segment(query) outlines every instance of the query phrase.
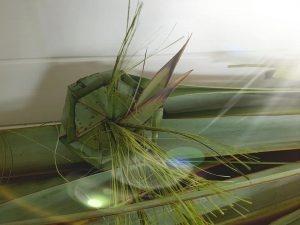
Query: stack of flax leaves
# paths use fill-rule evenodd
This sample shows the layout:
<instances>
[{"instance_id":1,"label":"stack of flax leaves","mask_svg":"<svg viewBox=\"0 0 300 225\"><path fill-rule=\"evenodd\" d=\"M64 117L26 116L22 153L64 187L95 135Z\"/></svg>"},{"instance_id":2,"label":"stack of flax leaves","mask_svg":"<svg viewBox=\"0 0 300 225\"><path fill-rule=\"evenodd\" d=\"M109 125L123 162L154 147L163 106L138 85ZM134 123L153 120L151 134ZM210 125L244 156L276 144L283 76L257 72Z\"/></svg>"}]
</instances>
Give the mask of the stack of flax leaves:
<instances>
[{"instance_id":1,"label":"stack of flax leaves","mask_svg":"<svg viewBox=\"0 0 300 225\"><path fill-rule=\"evenodd\" d=\"M0 131L1 164L2 170L0 190L0 224L36 225L43 224L163 225L254 224L297 224L300 220L299 206L300 198L298 188L300 184L298 166L300 139L300 90L228 88L178 85L192 72L190 71L172 80L173 72L188 42L150 79L128 74L122 67L127 50L134 34L142 5L139 3L129 25L113 69L107 72L94 74L83 78L69 86L64 109L62 123L49 123L18 128L4 129ZM266 110L266 103L274 98L281 100L278 104L273 104ZM232 99L239 99L231 104Z\"/></svg>"}]
</instances>

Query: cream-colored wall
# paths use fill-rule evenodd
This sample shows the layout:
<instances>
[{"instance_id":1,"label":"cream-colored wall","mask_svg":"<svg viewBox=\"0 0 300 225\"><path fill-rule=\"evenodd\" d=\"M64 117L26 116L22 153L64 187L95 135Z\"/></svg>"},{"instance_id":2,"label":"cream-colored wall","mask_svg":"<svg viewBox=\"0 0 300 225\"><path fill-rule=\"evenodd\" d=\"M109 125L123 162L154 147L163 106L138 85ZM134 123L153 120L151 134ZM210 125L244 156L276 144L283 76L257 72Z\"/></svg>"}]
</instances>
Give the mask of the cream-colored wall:
<instances>
[{"instance_id":1,"label":"cream-colored wall","mask_svg":"<svg viewBox=\"0 0 300 225\"><path fill-rule=\"evenodd\" d=\"M123 36L125 28L127 8L127 0L0 0L0 125L53 121L59 120L67 84L74 82L79 77L110 68ZM252 69L235 69L227 68L228 64L250 62L258 63L264 61L266 56L274 58L273 51L278 57L278 52L297 53L300 48L300 26L299 1L285 0L228 0L224 1L214 0L145 0L140 23L130 53L135 53L139 50L138 54L142 55L146 47L153 51L157 48L164 46L182 36L193 35L177 72L181 72L190 68L195 68L194 75L204 82L212 76L227 75L229 84L250 76L259 71ZM178 49L182 42L161 53L166 55L156 56L147 62L146 70L151 73L160 67L167 58ZM166 38L174 26L175 27L168 39ZM204 52L219 52L208 54Z\"/></svg>"}]
</instances>

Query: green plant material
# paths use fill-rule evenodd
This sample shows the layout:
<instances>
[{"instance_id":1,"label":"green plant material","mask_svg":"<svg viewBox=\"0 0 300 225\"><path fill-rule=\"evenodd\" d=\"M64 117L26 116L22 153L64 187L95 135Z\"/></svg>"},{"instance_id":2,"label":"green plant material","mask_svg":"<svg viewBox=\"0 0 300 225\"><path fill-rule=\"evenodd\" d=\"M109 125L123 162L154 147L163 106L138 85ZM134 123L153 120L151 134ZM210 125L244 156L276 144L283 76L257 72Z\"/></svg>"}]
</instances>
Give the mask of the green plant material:
<instances>
[{"instance_id":1,"label":"green plant material","mask_svg":"<svg viewBox=\"0 0 300 225\"><path fill-rule=\"evenodd\" d=\"M38 179L37 180L37 175L33 176L33 175L22 176L16 177L10 177L9 182L5 183L0 184L0 204L2 204L11 200L17 199L27 195L31 194L65 183L65 181L61 179L61 177L56 174L47 174L45 175L39 175ZM77 179L79 179L85 173L83 173L76 175L74 173L70 176L67 176L67 179L71 181ZM61 169L61 171L67 171L65 170ZM69 174L71 170L68 170Z\"/></svg>"},{"instance_id":2,"label":"green plant material","mask_svg":"<svg viewBox=\"0 0 300 225\"><path fill-rule=\"evenodd\" d=\"M137 107L143 104L148 100L154 96L156 96L160 91L166 87L174 71L175 67L179 60L185 48L188 43L189 39L188 40L172 59L159 70L155 75L147 86L143 91L137 101L136 106Z\"/></svg>"},{"instance_id":3,"label":"green plant material","mask_svg":"<svg viewBox=\"0 0 300 225\"><path fill-rule=\"evenodd\" d=\"M121 70L124 55L133 36L136 20L140 12L140 5L139 5L121 47L111 76L111 80L107 83L102 82L97 86L90 88L84 85L89 77L82 79L74 85L70 86L65 113L72 112L64 118L71 117L63 122L65 132L61 137L61 141L84 159L101 170L104 164L111 164L113 198L112 203L114 207L128 203L142 202L149 198L158 199L168 196L176 197L190 189L208 188L222 194L222 190L215 190L215 186L206 180L197 176L188 169L176 166L169 158L164 149L149 138L148 132L166 132L178 134L201 144L216 152L210 145L215 143L201 136L148 126L149 123L153 125L153 120L160 120L159 111L167 97L172 93L182 80L186 78L191 71L184 74L172 82L168 84L175 67L187 43L178 52L145 86L141 85L141 79L135 80ZM168 206L176 211L182 224L210 224L210 218L202 218L191 201L182 201L179 197L177 202ZM218 154L217 159L235 172L242 174L229 160ZM132 224L132 220L129 215L116 216L115 224ZM146 213L142 210L136 213L143 223L153 224ZM241 162L236 156L232 153L233 160ZM92 79L100 80L99 75L95 74ZM245 168L249 168L245 163Z\"/></svg>"},{"instance_id":4,"label":"green plant material","mask_svg":"<svg viewBox=\"0 0 300 225\"><path fill-rule=\"evenodd\" d=\"M104 85L107 85L111 80L111 71L109 71L101 74L93 74L89 76L79 80L74 84L70 85L67 94L64 109L63 115L62 119L63 127L62 135L67 133L66 137L67 137L66 141L69 142L73 140L76 136L76 125L74 120L75 114L75 102L80 98L90 92Z\"/></svg>"},{"instance_id":5,"label":"green plant material","mask_svg":"<svg viewBox=\"0 0 300 225\"><path fill-rule=\"evenodd\" d=\"M162 214L164 206L168 206L170 202L175 203L179 199L174 196L168 196L163 198L144 201L127 205L121 205L117 207L106 207L91 211L84 204L79 204L80 198L74 198L75 190L85 190L86 197L90 197L94 194L104 195L101 188L109 187L111 172L109 172L100 173L38 192L10 202L0 205L0 209L3 214L0 218L0 223L16 224L20 225L31 224L43 224L69 222L92 218L103 218L98 221L106 225L114 223L115 215L133 213L142 210L150 214L150 218L155 218L156 211L151 211L156 207ZM183 193L179 196L183 201L192 200L201 210L201 205L207 208L202 208L202 212L209 214L212 219L218 224L236 224L238 221L256 218L251 215L264 209L287 201L292 207L300 203L296 201L298 195L297 190L299 183L297 176L299 173L299 163L292 165L285 165L250 175L250 181L240 178L234 178L231 182L225 181L218 184L224 190L232 194L227 196L229 202L224 202L224 199L219 194L212 190L203 189L196 191L191 191ZM246 217L241 216L232 210L225 208L225 214L221 211L217 212L213 211L217 206L221 208L231 203L238 210L244 211L243 207L247 208L249 212L244 212ZM26 203L29 206L34 206L41 211L49 213L48 217L44 214L37 214L29 208L24 209L22 203ZM171 211L168 207L165 212L167 217L176 215L177 211ZM251 205L243 203L243 200L236 198L237 195L252 201ZM139 224L137 217L132 215L133 220L133 224ZM178 220L169 223L173 225L179 222ZM271 212L278 213L270 208ZM164 225L163 221L157 224ZM159 218L164 216L159 214ZM48 201L44 200L49 197ZM218 217L213 216L218 214Z\"/></svg>"},{"instance_id":6,"label":"green plant material","mask_svg":"<svg viewBox=\"0 0 300 225\"><path fill-rule=\"evenodd\" d=\"M16 146L26 143L25 147L35 146L29 154L33 154L39 149L49 150L44 157L51 153L54 167L60 176L68 181L60 171L61 161L57 159L70 149L82 159L98 169L107 171L21 197L0 205L1 216L0 223L23 224L43 224L69 222L97 218L108 224L123 225L139 224L144 225L160 224L181 225L199 224L208 225L218 221L215 217L220 214L223 221L239 221L240 217L233 216L232 212L244 216L242 203L250 204L249 198L256 194L266 194L262 201L258 201L261 207L270 207L271 188L277 185L281 188L286 188L287 192L281 199L288 202L296 196L295 191L295 174L300 172L291 165L281 168L274 174L269 171L250 175L250 183L243 178L233 179L230 183L208 180L199 176L193 171L202 167L181 165L177 158L167 153L175 147L195 147L201 151L201 157L212 156L218 162L238 174L244 175L237 163L250 171L250 167L242 161L259 163L247 153L283 149L287 150L299 147L299 115L291 115L299 113L299 90L240 89L182 86L174 90L191 71L184 74L172 82L169 82L175 67L187 44L187 41L176 55L150 80L130 75L122 68L129 45L133 39L142 5L138 4L131 21L129 20L130 8L129 3L126 34L119 51L113 70L100 74L94 74L79 80L69 87L61 126L55 125L43 127L2 131L1 136L5 157L2 175L8 170L10 175L15 170L7 165L8 149L13 153ZM293 97L294 101L285 101L278 106L277 102ZM40 155L36 155L26 163L33 163ZM248 134L241 137L241 143L237 143L237 135ZM261 213L261 208L253 208L253 213ZM282 135L282 129L288 126L290 130ZM216 118L200 118L217 114ZM27 149L20 148L18 153L24 153ZM277 182L282 179L289 187ZM47 139L35 139L48 134ZM274 120L271 114L280 115ZM165 139L175 135L175 140ZM271 103L265 111L266 102ZM148 56L145 52L144 63ZM213 174L223 178L227 176ZM234 117L222 117L226 116L239 115ZM268 195L262 187L269 191ZM263 118L261 114L269 116ZM91 212L91 208L98 209Z\"/></svg>"},{"instance_id":7,"label":"green plant material","mask_svg":"<svg viewBox=\"0 0 300 225\"><path fill-rule=\"evenodd\" d=\"M112 170L113 188L114 192L113 201L116 206L121 205L129 201L130 203L146 201L144 197L152 199L159 199L170 195L175 197L189 189L215 189L209 182L191 173L183 168L170 165L167 162L167 155L161 148L146 137L114 123L109 123L107 126L107 134L110 138L112 162ZM178 217L184 218L185 214L196 224L206 223L204 219L199 216L192 203L188 201L181 201L179 197L178 203L173 203L169 208L182 208L177 213ZM116 218L117 224L132 224L127 214ZM188 223L183 221L183 224L190 224ZM131 200L128 198L132 195ZM179 183L184 181L184 184ZM143 213L141 215L148 215ZM143 220L148 217L146 216Z\"/></svg>"},{"instance_id":8,"label":"green plant material","mask_svg":"<svg viewBox=\"0 0 300 225\"><path fill-rule=\"evenodd\" d=\"M21 176L27 174L33 175L55 173L56 171L54 163L54 151L58 134L56 129L56 125L46 125L33 126L33 127L13 129L9 129L0 131L0 156L3 161L0 166L2 173L1 179L9 179L10 177ZM58 150L56 154L57 164L61 169L66 168L84 161L61 143L59 143Z\"/></svg>"},{"instance_id":9,"label":"green plant material","mask_svg":"<svg viewBox=\"0 0 300 225\"><path fill-rule=\"evenodd\" d=\"M247 213L243 216L239 216L231 209L223 208L226 210L226 214L214 219L215 224L222 225L234 225L247 223L248 224L270 224L268 223L284 213L297 208L300 206L299 195L297 191L299 184L298 173L299 175L299 163L292 165L285 165L259 172L249 175L250 180L249 183L249 187L235 190L233 193L243 198L251 199L252 204L246 207ZM262 181L257 186L254 182L258 180ZM241 178L236 178L231 181L238 182ZM271 181L267 178L272 178L272 181Z\"/></svg>"},{"instance_id":10,"label":"green plant material","mask_svg":"<svg viewBox=\"0 0 300 225\"><path fill-rule=\"evenodd\" d=\"M215 118L169 119L163 119L161 126L169 129L197 134L206 137L211 140L221 143L233 151L242 154L269 151L295 149L295 150L300 148L300 142L299 138L300 132L299 128L300 120L300 115L286 115L282 116L232 116ZM195 142L182 138L176 137L175 139L173 135L166 133L161 133L157 143L165 148L170 149L180 146L200 147ZM201 149L206 156L216 156L215 152L203 147ZM227 150L218 146L216 149L219 155L224 155L228 154L228 150Z\"/></svg>"},{"instance_id":11,"label":"green plant material","mask_svg":"<svg viewBox=\"0 0 300 225\"><path fill-rule=\"evenodd\" d=\"M270 225L296 225L300 223L300 211L299 209L295 211L287 215L286 215L271 223Z\"/></svg>"},{"instance_id":12,"label":"green plant material","mask_svg":"<svg viewBox=\"0 0 300 225\"><path fill-rule=\"evenodd\" d=\"M142 202L149 198L162 198L170 195L175 197L189 189L206 188L212 190L216 188L207 181L188 170L170 163L166 151L150 139L146 132L156 130L128 128L127 124L136 124L146 127L147 123L153 123L153 119L159 119L159 110L168 96L173 92L178 84L189 75L190 71L168 84L175 67L187 43L178 52L156 75L146 86L139 85L141 80L137 82L120 69L129 44L133 36L141 5L138 6L119 52L114 68L111 74L111 79L107 84L104 80L91 88L86 85L90 77L84 78L70 87L66 105L63 126L65 132L62 133L61 139L64 144L73 150L84 159L98 168L102 170L104 163L110 163L113 195L112 202L113 207L129 203ZM182 200L178 197L178 202L168 206L177 211L177 216L182 219L182 224L210 224L209 219L204 219L196 210L192 202ZM132 224L132 220L129 215L116 216L115 224ZM140 210L136 213L143 223L153 224L144 211ZM99 74L90 76L95 80L100 80ZM228 162L231 169L238 170ZM189 134L185 137L193 139ZM104 158L109 158L108 162L105 162Z\"/></svg>"},{"instance_id":13,"label":"green plant material","mask_svg":"<svg viewBox=\"0 0 300 225\"><path fill-rule=\"evenodd\" d=\"M220 116L237 116L270 115L279 115L300 114L300 90L254 90L220 89L214 88L200 87L198 88L193 88L190 90L187 88L179 90L177 95L169 97L164 105L164 108L166 113L165 117L172 118L192 118Z\"/></svg>"},{"instance_id":14,"label":"green plant material","mask_svg":"<svg viewBox=\"0 0 300 225\"><path fill-rule=\"evenodd\" d=\"M126 116L120 120L120 123L127 124L143 124L147 121L157 112L169 95L173 92L177 85L185 79L192 71L188 71L188 72L184 74L178 78L173 82L166 87L162 89L156 94L147 100L147 101L140 105L137 104L133 110L132 108L131 113L130 113ZM148 84L151 85L153 81L152 81Z\"/></svg>"},{"instance_id":15,"label":"green plant material","mask_svg":"<svg viewBox=\"0 0 300 225\"><path fill-rule=\"evenodd\" d=\"M129 26L130 2L128 6L128 11L127 28L126 33L119 51L116 60L112 73L112 79L108 89L110 91L108 92L114 91L117 89L118 83L122 74L123 74L121 70L128 48L134 36L136 29L139 17L142 7L142 3L139 2L137 5L136 10Z\"/></svg>"},{"instance_id":16,"label":"green plant material","mask_svg":"<svg viewBox=\"0 0 300 225\"><path fill-rule=\"evenodd\" d=\"M125 124L125 127L133 128L143 130L147 130L172 134L174 135L181 136L189 140L191 140L205 147L209 150L215 153L214 157L215 155L216 160L222 163L226 166L234 171L243 175L231 162L221 155L220 155L216 149L222 149L224 155L230 155L241 164L245 166L247 169L251 169L248 166L238 159L235 155L237 155L240 153L232 151L229 151L230 147L216 142L208 139L200 135L196 135L192 133L189 133L185 131L184 132L176 130L169 129L158 127L151 127L143 125L141 126L135 125ZM240 154L240 156L248 157L247 156L247 155Z\"/></svg>"},{"instance_id":17,"label":"green plant material","mask_svg":"<svg viewBox=\"0 0 300 225\"><path fill-rule=\"evenodd\" d=\"M210 122L215 118L172 119L162 119L160 126L169 129L187 132L197 134L226 146L224 150L221 146L215 147L219 155L224 155L228 154L228 149L244 154L280 150L299 149L300 145L299 136L300 116L296 115L286 115L284 116L246 116L222 117L217 120L210 126ZM1 163L1 167L7 176L11 172L11 176L19 176L23 174L46 174L55 172L54 162L53 157L55 144L57 137L57 133L55 125L38 125L40 126L7 130L1 132L1 138L6 140L6 147L1 145L1 155L0 159L4 159L4 149L10 149L14 163L11 169L10 152L6 153L6 164ZM171 134L159 132L159 136L156 140L159 145L168 152L168 151L178 147L192 147L198 149L202 152L205 157L214 156L217 154L195 142L179 136L175 136ZM69 167L74 167L87 159L79 157L63 144L61 142L58 147L56 157L60 168ZM110 169L110 157L102 154L103 169ZM100 156L97 151L92 150L88 152L87 146L84 147L86 153L94 154L98 162ZM82 152L83 157L87 155Z\"/></svg>"}]
</instances>

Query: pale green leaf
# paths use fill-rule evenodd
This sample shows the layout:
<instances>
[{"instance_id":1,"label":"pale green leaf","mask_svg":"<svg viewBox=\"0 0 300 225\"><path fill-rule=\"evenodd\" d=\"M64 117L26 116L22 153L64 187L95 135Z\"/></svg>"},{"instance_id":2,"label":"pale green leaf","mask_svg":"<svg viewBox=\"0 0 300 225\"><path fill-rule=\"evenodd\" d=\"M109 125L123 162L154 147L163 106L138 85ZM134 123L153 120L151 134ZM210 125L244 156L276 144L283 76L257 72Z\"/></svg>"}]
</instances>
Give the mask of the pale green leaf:
<instances>
[{"instance_id":1,"label":"pale green leaf","mask_svg":"<svg viewBox=\"0 0 300 225\"><path fill-rule=\"evenodd\" d=\"M155 75L144 90L138 99L136 106L137 107L143 104L167 86L167 85L180 58L189 40L189 38L186 43L184 45L169 62L164 65Z\"/></svg>"},{"instance_id":2,"label":"pale green leaf","mask_svg":"<svg viewBox=\"0 0 300 225\"><path fill-rule=\"evenodd\" d=\"M150 98L144 103L133 110L124 118L120 121L120 123L129 124L142 124L151 118L158 109L162 106L164 102L168 97L175 89L177 85L185 79L192 71L192 69L179 77L174 81L166 87L162 89L156 94Z\"/></svg>"}]
</instances>

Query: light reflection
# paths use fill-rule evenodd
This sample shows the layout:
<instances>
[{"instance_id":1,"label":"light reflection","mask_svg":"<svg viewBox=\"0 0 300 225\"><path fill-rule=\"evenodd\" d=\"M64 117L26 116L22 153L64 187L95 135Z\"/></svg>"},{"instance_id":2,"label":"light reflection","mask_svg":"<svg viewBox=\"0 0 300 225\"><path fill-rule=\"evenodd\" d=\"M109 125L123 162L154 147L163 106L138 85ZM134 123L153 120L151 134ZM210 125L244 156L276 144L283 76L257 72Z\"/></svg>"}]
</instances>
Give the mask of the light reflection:
<instances>
[{"instance_id":1,"label":"light reflection","mask_svg":"<svg viewBox=\"0 0 300 225\"><path fill-rule=\"evenodd\" d=\"M92 197L94 198L90 198L87 202L87 205L94 208L100 208L106 205L107 201L105 203L105 199L104 199L100 197Z\"/></svg>"},{"instance_id":2,"label":"light reflection","mask_svg":"<svg viewBox=\"0 0 300 225\"><path fill-rule=\"evenodd\" d=\"M111 206L112 200L112 196L113 192L111 186L111 174L109 171L103 173L101 179L95 179L95 175L81 179L69 184L67 191L70 197L81 204L89 208L106 208Z\"/></svg>"},{"instance_id":3,"label":"light reflection","mask_svg":"<svg viewBox=\"0 0 300 225\"><path fill-rule=\"evenodd\" d=\"M105 192L101 190L94 190L84 189L81 187L76 187L74 191L74 196L76 200L89 207L96 208L102 208L109 207L111 202L111 196L112 190L108 195L107 191Z\"/></svg>"},{"instance_id":4,"label":"light reflection","mask_svg":"<svg viewBox=\"0 0 300 225\"><path fill-rule=\"evenodd\" d=\"M179 146L181 147L174 148L168 151L167 155L171 158L169 158L168 162L170 165L178 167L178 166L182 168L191 170L195 165L198 165L202 163L204 159L204 155L201 149L189 146Z\"/></svg>"}]
</instances>

